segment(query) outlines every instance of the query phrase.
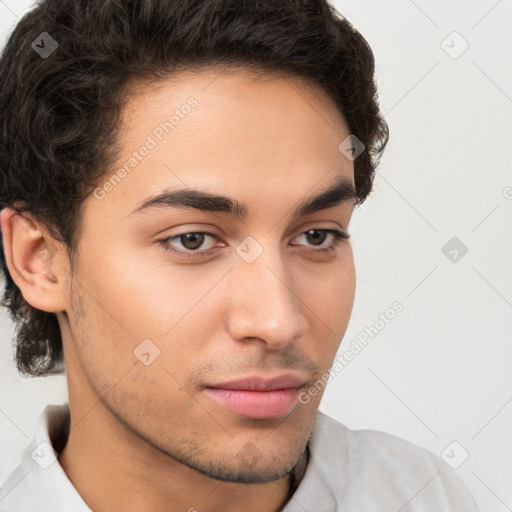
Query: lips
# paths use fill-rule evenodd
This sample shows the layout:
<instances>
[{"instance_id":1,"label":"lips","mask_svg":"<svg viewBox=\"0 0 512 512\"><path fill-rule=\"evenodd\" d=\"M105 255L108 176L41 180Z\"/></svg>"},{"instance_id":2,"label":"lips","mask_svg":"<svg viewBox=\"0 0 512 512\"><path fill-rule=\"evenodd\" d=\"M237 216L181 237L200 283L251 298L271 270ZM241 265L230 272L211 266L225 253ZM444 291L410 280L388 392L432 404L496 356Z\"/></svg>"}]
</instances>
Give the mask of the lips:
<instances>
[{"instance_id":1,"label":"lips","mask_svg":"<svg viewBox=\"0 0 512 512\"><path fill-rule=\"evenodd\" d=\"M256 376L244 378L208 385L207 387L212 388L255 391L268 391L291 388L298 388L304 385L304 380L293 374L283 374L270 378L265 378L261 376Z\"/></svg>"},{"instance_id":2,"label":"lips","mask_svg":"<svg viewBox=\"0 0 512 512\"><path fill-rule=\"evenodd\" d=\"M305 385L305 381L294 374L283 374L270 378L265 378L261 376L256 376L216 383L208 386L204 389L206 395L232 412L242 416L254 418L274 418L289 414L297 404L300 389Z\"/></svg>"}]
</instances>

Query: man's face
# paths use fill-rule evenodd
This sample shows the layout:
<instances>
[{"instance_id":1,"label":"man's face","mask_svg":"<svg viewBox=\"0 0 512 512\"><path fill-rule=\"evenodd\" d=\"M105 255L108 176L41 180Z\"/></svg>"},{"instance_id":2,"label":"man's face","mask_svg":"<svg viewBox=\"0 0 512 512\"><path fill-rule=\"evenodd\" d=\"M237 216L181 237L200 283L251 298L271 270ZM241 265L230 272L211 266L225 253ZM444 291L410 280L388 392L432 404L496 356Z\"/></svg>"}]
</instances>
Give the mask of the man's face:
<instances>
[{"instance_id":1,"label":"man's face","mask_svg":"<svg viewBox=\"0 0 512 512\"><path fill-rule=\"evenodd\" d=\"M182 463L212 477L235 482L264 482L281 478L292 469L305 449L322 393L299 402L298 392L269 394L212 392L207 387L240 378L259 376L266 378L290 372L300 380L304 392L328 371L349 322L355 291L355 272L351 245L346 239L335 245L331 232L309 230L347 230L353 208L353 199L295 217L297 206L327 190L341 178L353 186L353 163L337 149L350 133L343 119L321 89L311 89L301 81L280 78L250 81L247 75L210 71L183 74L133 95L124 111L121 137L123 149L118 164L86 201L74 275L68 284L72 292L66 317L58 316L63 332L70 393L85 394L89 387L120 423L136 436ZM167 191L194 189L229 198L247 207L243 218L226 211L204 211L191 207L157 204L139 209L147 199ZM160 127L174 114L172 129ZM105 184L126 163L125 172Z\"/></svg>"}]
</instances>

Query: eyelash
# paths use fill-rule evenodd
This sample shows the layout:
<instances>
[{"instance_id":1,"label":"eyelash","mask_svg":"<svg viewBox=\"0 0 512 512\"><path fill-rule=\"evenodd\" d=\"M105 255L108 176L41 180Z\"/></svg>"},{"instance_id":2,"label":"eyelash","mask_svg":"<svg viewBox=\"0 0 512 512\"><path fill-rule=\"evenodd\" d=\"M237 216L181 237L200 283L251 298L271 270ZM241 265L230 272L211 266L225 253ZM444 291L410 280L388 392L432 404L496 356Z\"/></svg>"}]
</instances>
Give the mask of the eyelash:
<instances>
[{"instance_id":1,"label":"eyelash","mask_svg":"<svg viewBox=\"0 0 512 512\"><path fill-rule=\"evenodd\" d=\"M218 238L215 234L205 231L193 231L182 233L161 239L157 241L162 245L165 250L179 256L187 258L199 258L212 251L210 250L193 250L183 251L172 248L169 244L170 241L178 240L182 236L188 234L199 234L208 235L214 238ZM335 251L338 246L350 239L350 235L343 231L332 229L319 229L313 228L299 234L301 235L306 234L310 231L324 232L332 235L333 237L332 243L328 246L321 249L313 249L313 252L323 254L329 254Z\"/></svg>"}]
</instances>

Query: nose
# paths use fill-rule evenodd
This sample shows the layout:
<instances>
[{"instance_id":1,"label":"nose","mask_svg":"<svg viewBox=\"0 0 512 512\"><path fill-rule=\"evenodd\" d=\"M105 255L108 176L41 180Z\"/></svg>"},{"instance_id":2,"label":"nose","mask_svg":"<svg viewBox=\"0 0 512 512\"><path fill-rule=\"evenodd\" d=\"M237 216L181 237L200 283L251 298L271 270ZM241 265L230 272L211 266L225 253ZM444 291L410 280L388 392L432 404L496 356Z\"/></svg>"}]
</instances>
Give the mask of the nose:
<instances>
[{"instance_id":1,"label":"nose","mask_svg":"<svg viewBox=\"0 0 512 512\"><path fill-rule=\"evenodd\" d=\"M236 258L234 267L230 273L230 306L228 316L228 331L234 340L241 341L257 338L265 342L267 347L273 349L280 349L307 333L308 323L302 312L307 307L299 293L291 271L288 265L283 261L278 249L272 250L268 247L254 262L248 263L241 258Z\"/></svg>"}]
</instances>

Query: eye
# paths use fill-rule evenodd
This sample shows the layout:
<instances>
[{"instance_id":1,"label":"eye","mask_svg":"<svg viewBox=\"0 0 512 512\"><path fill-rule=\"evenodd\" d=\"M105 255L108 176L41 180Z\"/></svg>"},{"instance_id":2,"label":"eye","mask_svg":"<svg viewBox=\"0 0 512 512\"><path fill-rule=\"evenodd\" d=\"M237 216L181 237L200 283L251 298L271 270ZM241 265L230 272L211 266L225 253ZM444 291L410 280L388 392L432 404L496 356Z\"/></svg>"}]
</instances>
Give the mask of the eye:
<instances>
[{"instance_id":1,"label":"eye","mask_svg":"<svg viewBox=\"0 0 512 512\"><path fill-rule=\"evenodd\" d=\"M217 238L213 233L207 232L187 232L160 240L163 244L165 249L171 252L188 257L195 257L208 252L208 249L200 251L197 250L204 245L206 239L208 238L216 239ZM181 249L175 249L170 243L172 242L180 244Z\"/></svg>"},{"instance_id":2,"label":"eye","mask_svg":"<svg viewBox=\"0 0 512 512\"><path fill-rule=\"evenodd\" d=\"M204 242L209 238L214 240L219 238L211 232L186 232L158 240L165 250L182 257L189 258L195 258L202 257L209 254L217 248L213 245L204 249ZM294 246L303 245L308 245L311 247L320 247L320 249L312 249L316 253L327 253L334 252L337 246L344 241L350 238L350 235L346 232L333 229L310 229L295 238L305 237L307 244L301 244L293 243ZM323 244L330 236L331 240L329 244ZM223 241L220 246L227 246ZM179 244L177 249L175 244ZM202 246L203 250L199 250Z\"/></svg>"},{"instance_id":3,"label":"eye","mask_svg":"<svg viewBox=\"0 0 512 512\"><path fill-rule=\"evenodd\" d=\"M341 242L350 238L349 234L343 231L331 229L311 229L299 235L299 237L304 237L308 242L312 242L313 246L322 246L321 252L327 251L332 252ZM331 243L324 246L321 244L327 239L329 235L332 237Z\"/></svg>"}]
</instances>

